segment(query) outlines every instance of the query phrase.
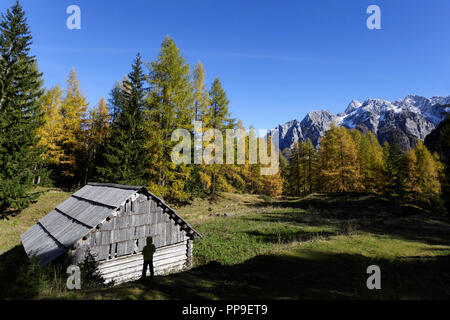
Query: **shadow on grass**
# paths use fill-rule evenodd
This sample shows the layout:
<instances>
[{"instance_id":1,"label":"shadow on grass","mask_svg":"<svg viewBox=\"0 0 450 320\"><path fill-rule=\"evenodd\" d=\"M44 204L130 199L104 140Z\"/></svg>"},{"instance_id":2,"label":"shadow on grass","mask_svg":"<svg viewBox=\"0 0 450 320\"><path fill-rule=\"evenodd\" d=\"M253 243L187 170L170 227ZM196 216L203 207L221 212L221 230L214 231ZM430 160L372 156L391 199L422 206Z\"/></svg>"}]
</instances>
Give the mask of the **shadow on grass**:
<instances>
[{"instance_id":1,"label":"shadow on grass","mask_svg":"<svg viewBox=\"0 0 450 320\"><path fill-rule=\"evenodd\" d=\"M37 296L39 292L39 279L37 279L31 275L33 270L32 263L28 258L22 246L16 246L0 256L0 299L29 299Z\"/></svg>"},{"instance_id":2,"label":"shadow on grass","mask_svg":"<svg viewBox=\"0 0 450 320\"><path fill-rule=\"evenodd\" d=\"M280 209L269 213L243 218L255 221L282 222L312 227L326 227L333 226L337 231L330 235L346 234L350 231L360 231L383 235L390 235L399 239L412 240L434 245L450 245L450 224L444 217L432 215L416 207L408 205L401 206L377 195L358 193L332 193L328 194L314 194L303 199L289 200L282 200L272 203L273 207ZM256 207L261 205L256 203Z\"/></svg>"},{"instance_id":3,"label":"shadow on grass","mask_svg":"<svg viewBox=\"0 0 450 320\"><path fill-rule=\"evenodd\" d=\"M278 244L294 242L298 242L309 241L313 239L321 238L322 239L326 239L336 234L337 233L324 231L319 232L315 232L297 231L289 230L291 231L286 231L274 233L269 233L258 231L251 231L245 232L254 237L260 241L273 243Z\"/></svg>"},{"instance_id":4,"label":"shadow on grass","mask_svg":"<svg viewBox=\"0 0 450 320\"><path fill-rule=\"evenodd\" d=\"M135 282L129 283L107 290L95 290L84 293L81 297L90 299L102 297L104 299L116 298L127 299L450 299L450 256L431 259L407 259L391 261L380 259L372 259L359 255L335 254L320 254L316 252L310 252L310 256L306 257L292 255L266 255L258 256L238 265L224 266L214 262L177 274L159 277L145 283ZM368 290L366 286L368 275L366 273L367 267L374 264L381 268L382 290Z\"/></svg>"},{"instance_id":5,"label":"shadow on grass","mask_svg":"<svg viewBox=\"0 0 450 320\"><path fill-rule=\"evenodd\" d=\"M237 265L227 266L212 262L181 273L156 277L153 281L139 282L132 282L108 289L94 289L71 292L61 297L79 299L450 299L450 256L445 256L432 258L410 257L396 260L372 259L356 254L328 254L310 250L300 250L288 255L260 255ZM43 271L32 271L32 266L19 246L0 256L1 299L31 299L40 297L40 277ZM382 290L368 290L366 286L367 276L366 271L367 267L375 264L381 268ZM52 269L42 268L47 274Z\"/></svg>"}]
</instances>

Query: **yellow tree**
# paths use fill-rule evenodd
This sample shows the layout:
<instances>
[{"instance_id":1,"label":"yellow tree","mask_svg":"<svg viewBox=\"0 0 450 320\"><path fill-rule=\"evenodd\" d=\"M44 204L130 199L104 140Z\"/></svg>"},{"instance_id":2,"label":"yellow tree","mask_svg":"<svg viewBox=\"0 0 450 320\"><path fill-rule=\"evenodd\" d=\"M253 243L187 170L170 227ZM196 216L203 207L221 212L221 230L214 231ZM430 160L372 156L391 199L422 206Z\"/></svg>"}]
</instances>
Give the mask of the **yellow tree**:
<instances>
[{"instance_id":1,"label":"yellow tree","mask_svg":"<svg viewBox=\"0 0 450 320\"><path fill-rule=\"evenodd\" d=\"M277 161L276 172L267 172L272 174L261 175L262 193L271 196L277 197L281 195L283 190L283 181L279 164L279 157L277 154L280 150L275 150L272 145L272 140L270 136L267 136L267 142L265 140L265 138L259 138L260 144L263 143L267 143L267 150L267 155L262 154L262 160L260 159L264 167L269 167L274 165L274 163L264 164L268 162L270 156L270 161ZM264 151L264 148L260 149Z\"/></svg>"},{"instance_id":2,"label":"yellow tree","mask_svg":"<svg viewBox=\"0 0 450 320\"><path fill-rule=\"evenodd\" d=\"M383 150L376 137L373 132L369 132L362 134L358 140L359 142L359 167L363 185L365 190L371 192L381 192L383 187L383 171L384 165Z\"/></svg>"},{"instance_id":3,"label":"yellow tree","mask_svg":"<svg viewBox=\"0 0 450 320\"><path fill-rule=\"evenodd\" d=\"M409 200L412 201L418 201L423 203L430 204L433 199L439 198L441 191L440 179L442 174L443 166L439 160L437 154L432 155L420 140L418 143L415 149L410 149L406 156L407 169L406 184L406 188Z\"/></svg>"},{"instance_id":4,"label":"yellow tree","mask_svg":"<svg viewBox=\"0 0 450 320\"><path fill-rule=\"evenodd\" d=\"M321 183L323 191L332 192L345 192L361 190L362 185L359 169L357 145L346 128L342 127L332 127L322 139L319 151L319 158L321 174Z\"/></svg>"},{"instance_id":5,"label":"yellow tree","mask_svg":"<svg viewBox=\"0 0 450 320\"><path fill-rule=\"evenodd\" d=\"M205 116L209 102L209 94L204 82L205 80L205 70L203 65L199 60L194 68L193 72L194 90L194 120L206 120L202 118Z\"/></svg>"},{"instance_id":6,"label":"yellow tree","mask_svg":"<svg viewBox=\"0 0 450 320\"><path fill-rule=\"evenodd\" d=\"M62 102L61 111L63 127L63 131L62 144L63 154L61 158L62 174L65 179L65 183L71 184L80 182L76 178L82 169L83 161L86 151L86 138L83 131L85 124L86 112L88 104L85 97L80 90L80 84L75 69L72 69L67 80L67 86L66 93Z\"/></svg>"},{"instance_id":7,"label":"yellow tree","mask_svg":"<svg viewBox=\"0 0 450 320\"><path fill-rule=\"evenodd\" d=\"M43 159L53 165L59 165L64 155L62 147L63 131L61 108L62 89L58 86L56 86L46 92L42 99L42 107L44 114L44 125L38 129L37 134L40 138L39 146L42 146L46 149L42 155Z\"/></svg>"},{"instance_id":8,"label":"yellow tree","mask_svg":"<svg viewBox=\"0 0 450 320\"><path fill-rule=\"evenodd\" d=\"M91 178L94 173L98 158L99 158L99 154L106 141L110 132L110 126L111 116L109 113L107 105L103 96L96 107L89 111L89 117L87 123L87 129L88 141L87 139L88 156L87 171L85 181L87 181Z\"/></svg>"}]
</instances>

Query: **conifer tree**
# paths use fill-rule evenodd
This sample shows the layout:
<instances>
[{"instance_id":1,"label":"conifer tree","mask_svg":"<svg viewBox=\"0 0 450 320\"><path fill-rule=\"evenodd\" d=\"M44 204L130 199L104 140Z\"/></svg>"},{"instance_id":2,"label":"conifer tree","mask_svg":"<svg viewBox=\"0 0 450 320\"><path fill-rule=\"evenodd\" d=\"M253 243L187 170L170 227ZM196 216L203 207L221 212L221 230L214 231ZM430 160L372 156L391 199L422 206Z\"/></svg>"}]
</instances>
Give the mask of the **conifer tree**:
<instances>
[{"instance_id":1,"label":"conifer tree","mask_svg":"<svg viewBox=\"0 0 450 320\"><path fill-rule=\"evenodd\" d=\"M285 156L280 152L279 158L280 166L280 175L283 182L282 189L282 194L289 195L290 193L289 173L289 163Z\"/></svg>"},{"instance_id":2,"label":"conifer tree","mask_svg":"<svg viewBox=\"0 0 450 320\"><path fill-rule=\"evenodd\" d=\"M369 132L362 134L360 139L359 150L360 172L362 180L363 185L365 190L371 192L380 192L382 189L382 179L384 163L383 162L383 155L382 148L379 143L376 137L373 133L369 131Z\"/></svg>"},{"instance_id":3,"label":"conifer tree","mask_svg":"<svg viewBox=\"0 0 450 320\"><path fill-rule=\"evenodd\" d=\"M167 36L162 43L160 52L156 60L149 64L150 71L148 78L150 89L148 98L147 121L146 125L147 139L146 151L150 155L147 169L150 177L149 188L153 191L169 200L180 201L185 201L188 197L184 190L186 182L190 175L191 166L184 164L177 165L171 161L171 151L177 142L171 140L172 132L176 129L185 129L192 133L193 116L193 86L190 80L189 66L172 39Z\"/></svg>"},{"instance_id":4,"label":"conifer tree","mask_svg":"<svg viewBox=\"0 0 450 320\"><path fill-rule=\"evenodd\" d=\"M99 165L100 151L104 148L105 144L110 132L110 125L111 117L107 106L104 98L102 97L99 102L96 108L90 110L89 115L87 132L88 138L87 140L88 156L87 160L88 162L86 166L87 170L85 180L86 183L92 178L95 172L95 168L98 163Z\"/></svg>"},{"instance_id":5,"label":"conifer tree","mask_svg":"<svg viewBox=\"0 0 450 320\"><path fill-rule=\"evenodd\" d=\"M277 197L281 195L283 190L283 181L280 168L278 168L277 173L270 175L262 175L261 178L262 189L261 192L267 195ZM270 136L267 136L267 149L270 155L272 151L272 140ZM264 143L265 138L260 138L260 143Z\"/></svg>"},{"instance_id":6,"label":"conifer tree","mask_svg":"<svg viewBox=\"0 0 450 320\"><path fill-rule=\"evenodd\" d=\"M58 85L47 91L42 98L42 102L41 104L44 115L43 116L44 124L39 128L37 133L40 138L39 145L44 146L44 152L42 155L43 160L54 166L60 164L63 156L62 141L64 135L63 130L63 121L61 111L62 96L63 94L62 90Z\"/></svg>"},{"instance_id":7,"label":"conifer tree","mask_svg":"<svg viewBox=\"0 0 450 320\"><path fill-rule=\"evenodd\" d=\"M66 92L61 104L61 108L63 135L61 140L63 152L60 163L61 176L62 178L61 184L66 187L72 187L84 182L82 177L84 177L87 151L86 146L86 136L84 132L86 128L86 114L88 103L80 88L80 84L75 69L72 69L68 77Z\"/></svg>"},{"instance_id":8,"label":"conifer tree","mask_svg":"<svg viewBox=\"0 0 450 320\"><path fill-rule=\"evenodd\" d=\"M441 180L442 194L442 199L447 209L447 213L450 214L450 115L446 115L448 116L439 124L437 128L430 133L425 139L425 143L428 149L433 152L437 153L444 166L443 172Z\"/></svg>"},{"instance_id":9,"label":"conifer tree","mask_svg":"<svg viewBox=\"0 0 450 320\"><path fill-rule=\"evenodd\" d=\"M323 190L329 192L343 192L356 191L361 189L361 178L359 173L357 145L347 129L343 127L332 127L321 140L319 152L321 176L322 180L321 182Z\"/></svg>"},{"instance_id":10,"label":"conifer tree","mask_svg":"<svg viewBox=\"0 0 450 320\"><path fill-rule=\"evenodd\" d=\"M115 93L117 108L114 120L111 128L110 135L106 141L102 158L97 168L99 180L103 182L111 182L125 184L144 185L148 183L148 176L146 172L147 155L145 148L146 139L144 110L146 106L145 98L146 94L145 81L145 77L142 66L142 60L140 54L138 53L132 65L132 69L127 78L123 80L121 91Z\"/></svg>"},{"instance_id":11,"label":"conifer tree","mask_svg":"<svg viewBox=\"0 0 450 320\"><path fill-rule=\"evenodd\" d=\"M27 191L32 186L38 164L41 160L42 148L37 147L39 139L36 134L37 130L43 124L42 113L39 100L43 93L42 84L42 74L38 72L37 64L34 56L30 55L30 47L32 43L32 36L26 21L25 13L18 1L0 17L0 214L9 208L20 210L28 205L33 198Z\"/></svg>"},{"instance_id":12,"label":"conifer tree","mask_svg":"<svg viewBox=\"0 0 450 320\"><path fill-rule=\"evenodd\" d=\"M290 151L289 158L289 177L288 177L290 188L289 195L295 195L299 196L301 194L302 186L301 160L300 145L299 141L295 143Z\"/></svg>"},{"instance_id":13,"label":"conifer tree","mask_svg":"<svg viewBox=\"0 0 450 320\"><path fill-rule=\"evenodd\" d=\"M394 136L394 138L390 144L386 143L383 148L383 152L385 164L385 182L384 193L388 196L400 202L404 201L406 193L406 189L405 182L406 176L407 170L406 172L407 165L405 156Z\"/></svg>"},{"instance_id":14,"label":"conifer tree","mask_svg":"<svg viewBox=\"0 0 450 320\"><path fill-rule=\"evenodd\" d=\"M420 140L415 148L409 150L406 155L406 179L405 184L406 192L409 202L415 202L420 204L431 205L438 200L441 193L441 186L440 182L443 166L439 160L437 155L433 156L423 144Z\"/></svg>"},{"instance_id":15,"label":"conifer tree","mask_svg":"<svg viewBox=\"0 0 450 320\"><path fill-rule=\"evenodd\" d=\"M202 115L206 114L207 107L209 104L209 93L206 88L204 83L205 79L205 70L203 64L199 61L195 66L193 71L194 89L194 120L202 120Z\"/></svg>"},{"instance_id":16,"label":"conifer tree","mask_svg":"<svg viewBox=\"0 0 450 320\"><path fill-rule=\"evenodd\" d=\"M230 116L228 109L229 101L219 79L215 77L209 94L210 98L210 104L204 116L204 125L208 128L219 130L224 135L226 129L234 129L234 121ZM206 164L202 167L202 171L210 175L210 193L211 197L215 197L218 179L225 183L225 179L223 176L223 168L228 165L218 164ZM224 150L226 150L226 141L224 141Z\"/></svg>"},{"instance_id":17,"label":"conifer tree","mask_svg":"<svg viewBox=\"0 0 450 320\"><path fill-rule=\"evenodd\" d=\"M317 153L309 137L306 142L302 142L300 145L300 160L301 170L303 174L303 192L306 194L311 194L315 188L316 184L316 173L318 164Z\"/></svg>"}]
</instances>

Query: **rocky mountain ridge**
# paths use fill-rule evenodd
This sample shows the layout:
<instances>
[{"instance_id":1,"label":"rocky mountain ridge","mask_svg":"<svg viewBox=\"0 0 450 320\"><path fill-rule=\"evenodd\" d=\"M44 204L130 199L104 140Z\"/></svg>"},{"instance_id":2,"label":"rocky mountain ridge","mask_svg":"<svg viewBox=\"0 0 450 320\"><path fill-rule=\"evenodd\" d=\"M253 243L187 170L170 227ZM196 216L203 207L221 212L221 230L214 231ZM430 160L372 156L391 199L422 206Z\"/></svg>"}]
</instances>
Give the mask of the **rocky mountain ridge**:
<instances>
[{"instance_id":1,"label":"rocky mountain ridge","mask_svg":"<svg viewBox=\"0 0 450 320\"><path fill-rule=\"evenodd\" d=\"M375 133L382 145L386 141L391 142L395 136L404 151L413 146L417 143L417 139L422 140L441 122L450 111L450 97L438 97L427 98L415 95L408 95L405 99L392 102L387 100L377 99L368 99L363 102L353 100L343 113L334 114L326 110L314 110L308 113L302 121L293 120L268 131L269 135L279 134L281 150L291 148L295 142L311 139L313 145L317 147L321 139L333 124L337 126L341 125L348 128L354 128L364 132L369 130Z\"/></svg>"}]
</instances>

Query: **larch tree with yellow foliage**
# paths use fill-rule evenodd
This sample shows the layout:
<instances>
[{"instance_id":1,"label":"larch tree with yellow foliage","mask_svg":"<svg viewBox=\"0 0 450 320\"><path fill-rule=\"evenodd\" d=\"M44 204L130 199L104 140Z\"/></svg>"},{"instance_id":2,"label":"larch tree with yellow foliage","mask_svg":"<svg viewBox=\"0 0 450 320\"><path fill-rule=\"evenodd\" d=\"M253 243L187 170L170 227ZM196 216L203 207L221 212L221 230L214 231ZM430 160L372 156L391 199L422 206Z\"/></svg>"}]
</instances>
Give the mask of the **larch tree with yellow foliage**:
<instances>
[{"instance_id":1,"label":"larch tree with yellow foliage","mask_svg":"<svg viewBox=\"0 0 450 320\"><path fill-rule=\"evenodd\" d=\"M358 148L347 129L343 127L332 127L322 139L320 144L319 155L321 174L321 184L323 191L330 192L340 192L359 191L362 187L358 161Z\"/></svg>"},{"instance_id":2,"label":"larch tree with yellow foliage","mask_svg":"<svg viewBox=\"0 0 450 320\"><path fill-rule=\"evenodd\" d=\"M443 165L439 160L438 154L431 154L430 152L420 140L415 148L409 150L406 155L406 164L407 168L406 183L405 182L407 197L409 202L416 202L428 205L432 205L434 201L440 197L441 191L441 186L440 181L443 169Z\"/></svg>"},{"instance_id":3,"label":"larch tree with yellow foliage","mask_svg":"<svg viewBox=\"0 0 450 320\"><path fill-rule=\"evenodd\" d=\"M81 183L80 178L83 176L86 153L86 142L85 135L83 131L86 123L86 112L88 105L86 98L81 92L80 85L75 69L72 69L67 80L67 87L65 95L62 101L61 109L63 136L61 140L62 148L63 152L60 163L61 167L61 174L63 179L62 183L72 186Z\"/></svg>"},{"instance_id":4,"label":"larch tree with yellow foliage","mask_svg":"<svg viewBox=\"0 0 450 320\"><path fill-rule=\"evenodd\" d=\"M62 89L58 86L56 86L46 92L42 98L42 109L44 113L43 119L45 124L38 129L38 135L41 139L40 140L39 145L45 147L44 152L42 155L42 159L53 165L60 165L63 155L62 143L63 135L63 121L61 111L62 93L63 95Z\"/></svg>"}]
</instances>

